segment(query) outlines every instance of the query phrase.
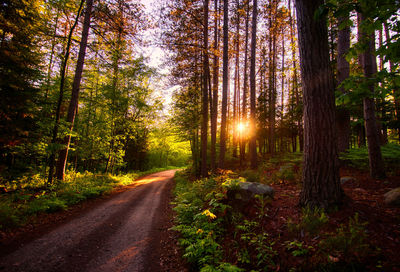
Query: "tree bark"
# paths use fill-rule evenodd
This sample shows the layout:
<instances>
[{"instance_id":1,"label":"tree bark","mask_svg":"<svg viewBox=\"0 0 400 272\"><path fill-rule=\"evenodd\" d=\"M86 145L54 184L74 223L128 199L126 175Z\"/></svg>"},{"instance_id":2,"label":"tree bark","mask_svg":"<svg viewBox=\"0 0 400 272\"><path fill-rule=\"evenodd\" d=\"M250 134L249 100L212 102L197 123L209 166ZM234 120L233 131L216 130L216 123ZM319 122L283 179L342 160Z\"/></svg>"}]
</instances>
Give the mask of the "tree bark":
<instances>
[{"instance_id":1,"label":"tree bark","mask_svg":"<svg viewBox=\"0 0 400 272\"><path fill-rule=\"evenodd\" d=\"M360 26L360 38L362 42L366 42L367 44L366 50L362 54L362 64L365 78L368 82L368 89L369 93L363 99L365 129L367 138L369 159L370 174L372 178L376 178L377 179L386 177L380 146L380 134L378 130L375 112L375 105L373 97L374 89L374 82L371 80L377 71L376 62L376 58L373 54L374 50L375 37L374 33L368 35ZM361 25L367 19L365 14L361 12Z\"/></svg>"},{"instance_id":2,"label":"tree bark","mask_svg":"<svg viewBox=\"0 0 400 272\"><path fill-rule=\"evenodd\" d=\"M341 202L343 195L340 185L339 176L339 167L336 140L336 132L334 126L331 125L335 123L335 106L333 74L330 67L328 38L326 18L315 18L315 11L323 4L322 0L315 1L301 0L296 0L298 35L303 88L304 118L304 154L303 177L303 185L300 197L300 205L305 206L315 206L327 208L337 204Z\"/></svg>"},{"instance_id":3,"label":"tree bark","mask_svg":"<svg viewBox=\"0 0 400 272\"><path fill-rule=\"evenodd\" d=\"M204 0L204 10L203 33L203 51L204 49L203 56L203 77L202 100L202 111L201 134L201 176L206 178L207 174L207 146L208 124L208 67L209 63L208 56L208 14L209 0Z\"/></svg>"},{"instance_id":4,"label":"tree bark","mask_svg":"<svg viewBox=\"0 0 400 272\"><path fill-rule=\"evenodd\" d=\"M71 139L71 134L73 130L75 118L76 114L78 110L79 96L80 85L81 81L84 63L87 45L88 36L90 25L91 16L93 3L93 0L86 0L86 9L83 26L79 52L78 57L76 69L72 89L72 94L68 110L67 121L70 125L70 132L64 139L63 143L66 147L60 151L57 163L56 176L58 180L64 180L65 169L66 165L69 147Z\"/></svg>"},{"instance_id":5,"label":"tree bark","mask_svg":"<svg viewBox=\"0 0 400 272\"><path fill-rule=\"evenodd\" d=\"M251 167L254 169L257 168L257 161L256 132L256 73L255 69L256 61L256 43L257 35L256 37L257 31L257 0L253 0L252 25L252 35L251 48L250 81L250 133L251 133L250 137L249 146Z\"/></svg>"},{"instance_id":6,"label":"tree bark","mask_svg":"<svg viewBox=\"0 0 400 272\"><path fill-rule=\"evenodd\" d=\"M222 104L221 119L220 142L219 166L219 167L224 169L225 164L226 142L226 133L227 111L227 103L228 81L228 61L229 63L228 54L228 40L229 42L228 35L228 0L224 0L224 5L223 10L224 14L223 23L223 83Z\"/></svg>"}]
</instances>

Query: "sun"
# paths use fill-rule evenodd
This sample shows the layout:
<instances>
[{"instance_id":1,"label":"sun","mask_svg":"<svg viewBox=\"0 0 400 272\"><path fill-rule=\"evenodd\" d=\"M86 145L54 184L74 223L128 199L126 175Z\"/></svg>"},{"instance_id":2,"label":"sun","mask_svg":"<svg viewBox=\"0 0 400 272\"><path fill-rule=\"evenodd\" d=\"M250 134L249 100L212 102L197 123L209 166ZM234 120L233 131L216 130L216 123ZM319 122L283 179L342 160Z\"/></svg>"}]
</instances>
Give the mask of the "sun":
<instances>
[{"instance_id":1,"label":"sun","mask_svg":"<svg viewBox=\"0 0 400 272\"><path fill-rule=\"evenodd\" d=\"M240 121L237 125L237 131L240 132L238 133L242 135L246 132L247 126L245 123L241 122Z\"/></svg>"}]
</instances>

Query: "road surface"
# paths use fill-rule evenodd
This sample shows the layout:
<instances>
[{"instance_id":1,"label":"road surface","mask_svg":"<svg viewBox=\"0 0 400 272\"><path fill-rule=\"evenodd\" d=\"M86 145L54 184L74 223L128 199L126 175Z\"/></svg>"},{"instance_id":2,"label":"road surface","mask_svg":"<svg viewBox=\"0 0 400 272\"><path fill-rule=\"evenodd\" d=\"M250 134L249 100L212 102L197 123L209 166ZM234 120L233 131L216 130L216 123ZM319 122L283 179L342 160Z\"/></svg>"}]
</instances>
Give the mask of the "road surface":
<instances>
[{"instance_id":1,"label":"road surface","mask_svg":"<svg viewBox=\"0 0 400 272\"><path fill-rule=\"evenodd\" d=\"M91 272L110 271L114 272L119 271L159 271L159 259L157 255L157 248L160 244L157 240L162 215L160 205L165 205L166 190L167 186L172 180L175 170L170 170L153 174L145 177L139 181L137 186L113 197L91 210L79 216L37 239L32 241L0 259L0 271L54 271L58 272L69 271L86 271Z\"/></svg>"}]
</instances>

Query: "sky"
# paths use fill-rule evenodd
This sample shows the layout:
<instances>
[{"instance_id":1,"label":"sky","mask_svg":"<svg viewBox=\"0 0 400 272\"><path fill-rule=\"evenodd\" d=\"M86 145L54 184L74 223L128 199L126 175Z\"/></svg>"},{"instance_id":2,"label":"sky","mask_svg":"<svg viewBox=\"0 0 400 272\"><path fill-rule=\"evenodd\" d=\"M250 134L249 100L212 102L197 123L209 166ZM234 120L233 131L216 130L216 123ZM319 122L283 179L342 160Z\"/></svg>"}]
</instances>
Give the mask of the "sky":
<instances>
[{"instance_id":1,"label":"sky","mask_svg":"<svg viewBox=\"0 0 400 272\"><path fill-rule=\"evenodd\" d=\"M148 58L148 65L154 68L157 68L157 71L163 75L168 75L169 71L168 67L162 67L166 57L166 53L163 48L157 45L158 43L156 39L153 34L154 30L150 30L145 33L145 38L151 40L150 44L146 47L142 48L142 52L144 57ZM166 109L166 114L171 103L171 96L173 91L180 86L175 86L171 87L167 82L167 80L161 77L160 82L152 82L151 86L163 99L165 101L164 106ZM158 0L139 0L144 5L147 14L157 15L159 13L156 9L159 5L160 1Z\"/></svg>"}]
</instances>

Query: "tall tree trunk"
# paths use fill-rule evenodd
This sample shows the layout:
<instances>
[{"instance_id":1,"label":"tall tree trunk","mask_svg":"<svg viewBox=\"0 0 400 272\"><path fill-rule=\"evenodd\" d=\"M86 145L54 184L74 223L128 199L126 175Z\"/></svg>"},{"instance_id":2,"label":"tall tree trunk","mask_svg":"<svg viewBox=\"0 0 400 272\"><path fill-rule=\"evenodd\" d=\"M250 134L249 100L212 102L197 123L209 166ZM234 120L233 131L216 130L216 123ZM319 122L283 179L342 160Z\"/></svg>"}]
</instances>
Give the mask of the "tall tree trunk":
<instances>
[{"instance_id":1,"label":"tall tree trunk","mask_svg":"<svg viewBox=\"0 0 400 272\"><path fill-rule=\"evenodd\" d=\"M55 144L57 142L57 138L61 113L61 107L63 100L64 92L65 78L67 67L67 65L70 53L70 49L72 40L72 35L78 23L85 0L81 0L80 4L75 21L70 30L67 40L67 44L65 50L65 55L61 65L60 76L60 83L59 94L56 111L55 122L52 133L52 137L51 144ZM54 169L56 160L55 151L52 151L49 160L49 171L47 184L52 184L53 180Z\"/></svg>"},{"instance_id":2,"label":"tall tree trunk","mask_svg":"<svg viewBox=\"0 0 400 272\"><path fill-rule=\"evenodd\" d=\"M339 17L338 22L339 26L337 48L338 53L337 60L337 80L338 86L347 78L349 77L350 70L350 66L345 57L350 47L350 27L348 26L343 27L342 24L347 22L349 18L348 13L346 15ZM338 135L338 152L343 152L349 148L350 138L350 113L346 105L342 105L337 107L336 123ZM339 89L344 95L346 91L343 88Z\"/></svg>"},{"instance_id":3,"label":"tall tree trunk","mask_svg":"<svg viewBox=\"0 0 400 272\"><path fill-rule=\"evenodd\" d=\"M249 25L249 1L251 0L246 0L246 8L245 29L245 41L244 54L245 52L244 61L244 74L243 81L242 114L242 122L246 123L247 121L247 102L248 82L248 78L247 74L248 68L248 47ZM246 145L246 141L244 136L241 137L240 150L240 164L244 163L245 159Z\"/></svg>"},{"instance_id":4,"label":"tall tree trunk","mask_svg":"<svg viewBox=\"0 0 400 272\"><path fill-rule=\"evenodd\" d=\"M240 79L239 70L239 61L240 39L240 20L238 16L237 21L236 27L235 56L235 64L234 87L234 99L233 110L234 114L233 119L233 130L232 128L233 136L233 157L237 158L237 146L239 137L238 132L239 117L240 113L239 111L240 105L239 107L240 95L240 87L239 83L240 83L239 77ZM239 1L237 1L237 9L239 12Z\"/></svg>"},{"instance_id":5,"label":"tall tree trunk","mask_svg":"<svg viewBox=\"0 0 400 272\"><path fill-rule=\"evenodd\" d=\"M215 12L214 19L214 41L213 48L214 52L213 57L213 84L212 88L213 94L212 106L211 127L211 169L214 170L216 169L216 150L217 128L218 106L218 93L219 71L219 53L218 55L219 47L219 13L218 0L214 0L214 8Z\"/></svg>"},{"instance_id":6,"label":"tall tree trunk","mask_svg":"<svg viewBox=\"0 0 400 272\"><path fill-rule=\"evenodd\" d=\"M364 116L366 134L367 138L369 159L370 174L372 178L383 178L386 176L380 146L380 139L375 113L375 106L374 99L372 98L374 91L374 83L369 81L368 86L369 94L363 98ZM374 33L369 35L362 29L362 25L359 30L361 41L367 43L366 50L362 54L362 64L366 80L370 80L377 71L376 64L376 58L373 54L374 50L375 37ZM361 25L366 19L366 15L361 12Z\"/></svg>"},{"instance_id":7,"label":"tall tree trunk","mask_svg":"<svg viewBox=\"0 0 400 272\"><path fill-rule=\"evenodd\" d=\"M293 78L293 82L294 94L296 102L296 103L297 108L300 104L300 100L297 71L296 62L296 48L294 38L294 24L293 16L291 10L291 1L293 0L289 0L289 6L290 34L292 54L292 58L293 74L294 72ZM293 146L294 146L293 152L297 152L297 136L298 134L299 140L299 146L300 151L303 151L303 128L301 119L296 116L297 120L296 119L297 127L297 134L294 138Z\"/></svg>"},{"instance_id":8,"label":"tall tree trunk","mask_svg":"<svg viewBox=\"0 0 400 272\"><path fill-rule=\"evenodd\" d=\"M328 208L341 202L343 195L340 185L339 176L339 167L336 140L336 129L331 125L335 123L335 108L334 85L333 74L330 67L328 38L326 18L315 19L315 13L319 7L323 4L323 0L312 1L304 0L296 0L298 35L303 88L304 118L304 154L303 177L303 185L300 197L300 205L305 206L307 205Z\"/></svg>"},{"instance_id":9,"label":"tall tree trunk","mask_svg":"<svg viewBox=\"0 0 400 272\"><path fill-rule=\"evenodd\" d=\"M228 43L229 39L228 34L228 0L224 0L224 6L223 10L224 14L223 23L223 84L222 103L221 120L220 141L219 168L224 168L225 166L226 138L227 107L227 103L228 81L228 67L229 63L228 54Z\"/></svg>"},{"instance_id":10,"label":"tall tree trunk","mask_svg":"<svg viewBox=\"0 0 400 272\"><path fill-rule=\"evenodd\" d=\"M395 113L396 119L398 124L400 124L400 97L399 88L400 87L396 86L393 89L393 94L395 106ZM389 43L391 40L390 34L387 22L384 22L384 26L385 32L386 43ZM393 61L389 60L390 73L391 72L392 73L396 72L394 70L394 68L395 70ZM400 144L400 127L396 130L398 130L398 140Z\"/></svg>"},{"instance_id":11,"label":"tall tree trunk","mask_svg":"<svg viewBox=\"0 0 400 272\"><path fill-rule=\"evenodd\" d=\"M284 27L282 27L282 54L281 73L281 109L280 113L281 117L281 126L283 129L284 105L284 101L285 91L284 93L285 87L285 46L284 31ZM284 152L284 135L285 134L281 133L281 139L280 152Z\"/></svg>"},{"instance_id":12,"label":"tall tree trunk","mask_svg":"<svg viewBox=\"0 0 400 272\"><path fill-rule=\"evenodd\" d=\"M70 125L70 132L64 139L63 143L66 147L64 149L60 150L58 158L56 172L56 176L58 180L64 180L64 176L68 153L70 143L71 139L71 134L73 130L75 117L78 110L79 96L80 85L81 81L84 63L87 45L88 36L90 25L91 16L93 3L93 0L86 0L86 11L83 26L81 39L79 52L75 74L72 89L72 94L71 99L68 110L67 121Z\"/></svg>"},{"instance_id":13,"label":"tall tree trunk","mask_svg":"<svg viewBox=\"0 0 400 272\"><path fill-rule=\"evenodd\" d=\"M204 49L203 56L203 77L202 100L202 111L201 134L201 176L206 178L207 174L207 146L208 124L208 69L209 65L208 54L208 14L209 0L204 0L204 10L203 33L203 51Z\"/></svg>"},{"instance_id":14,"label":"tall tree trunk","mask_svg":"<svg viewBox=\"0 0 400 272\"><path fill-rule=\"evenodd\" d=\"M256 66L256 50L257 28L257 0L253 0L252 25L252 30L251 53L250 76L250 133L251 133L250 137L249 146L251 165L253 169L257 168L257 161L256 130Z\"/></svg>"}]
</instances>

